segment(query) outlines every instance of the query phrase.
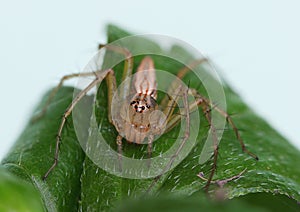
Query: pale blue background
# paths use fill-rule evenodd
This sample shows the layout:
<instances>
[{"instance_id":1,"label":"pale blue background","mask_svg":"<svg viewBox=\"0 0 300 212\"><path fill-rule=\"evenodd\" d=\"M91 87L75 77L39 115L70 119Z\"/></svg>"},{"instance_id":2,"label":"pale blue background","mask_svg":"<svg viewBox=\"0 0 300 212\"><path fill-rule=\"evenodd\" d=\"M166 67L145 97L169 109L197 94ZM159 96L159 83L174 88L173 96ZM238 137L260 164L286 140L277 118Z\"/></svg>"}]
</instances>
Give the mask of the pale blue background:
<instances>
[{"instance_id":1,"label":"pale blue background","mask_svg":"<svg viewBox=\"0 0 300 212\"><path fill-rule=\"evenodd\" d=\"M67 1L15 0L7 1L1 0L0 7L0 68L1 72L0 137L0 158L2 158L24 127L34 106L46 90L57 84L60 77L66 74L80 71L94 53L99 42L105 42L105 23L114 22L134 32L147 33L157 33L176 37L190 43L211 58L221 69L226 78L230 83L256 111L266 119L300 149L300 131L298 125L300 104L298 91L300 90L299 74L300 68L299 58L300 44L300 1L295 0L275 1L240 1L236 0L218 1L174 1L153 0L149 1L131 0L121 1Z\"/></svg>"}]
</instances>

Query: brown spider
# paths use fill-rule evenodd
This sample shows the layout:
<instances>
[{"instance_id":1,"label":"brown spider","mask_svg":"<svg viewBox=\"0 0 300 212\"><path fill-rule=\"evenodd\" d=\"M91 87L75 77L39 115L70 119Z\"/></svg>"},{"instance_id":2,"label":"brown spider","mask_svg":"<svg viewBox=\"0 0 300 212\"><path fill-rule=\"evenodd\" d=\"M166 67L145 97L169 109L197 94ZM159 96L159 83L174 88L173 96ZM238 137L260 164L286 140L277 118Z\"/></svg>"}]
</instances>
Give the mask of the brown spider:
<instances>
[{"instance_id":1,"label":"brown spider","mask_svg":"<svg viewBox=\"0 0 300 212\"><path fill-rule=\"evenodd\" d=\"M113 69L101 70L91 73L72 74L64 76L58 85L52 92L45 107L41 112L40 117L46 112L48 105L65 80L76 77L95 76L95 79L75 97L63 115L56 139L56 147L53 165L49 169L42 178L45 180L58 163L59 147L61 140L61 134L67 119L76 105L91 89L99 84L105 78L108 88L108 119L114 126L118 133L116 140L119 157L122 153L122 138L126 139L130 143L134 143L141 144L146 142L148 145L148 157L151 158L152 146L155 136L158 136L170 130L178 124L183 115L185 116L187 127L186 132L181 145L165 168L166 172L189 136L189 114L200 106L201 107L208 122L213 136L214 144L214 153L213 166L205 188L207 190L216 169L218 153L218 146L216 130L211 120L210 108L213 108L226 118L228 122L232 127L241 145L243 151L252 157L258 160L258 156L247 150L237 128L231 118L226 112L215 105L192 88L186 88L179 83L174 83L169 87L175 95L170 98L166 96L161 102L163 110L159 112L157 101L157 92L156 74L153 60L150 56L146 56L141 62L137 70L131 85L131 89L123 89L118 92L116 80ZM133 58L130 52L125 48L108 45L103 48L125 55L125 61L122 81L127 77L132 76ZM206 61L206 59L199 59L178 71L177 78L182 79L188 72L192 68ZM127 101L120 106L117 113L112 114L112 105L114 98L118 99L121 96L130 97ZM178 114L174 114L174 106L178 98L182 98L185 106L185 114ZM196 100L192 103L188 102L187 95L192 95ZM152 183L158 182L160 175Z\"/></svg>"}]
</instances>

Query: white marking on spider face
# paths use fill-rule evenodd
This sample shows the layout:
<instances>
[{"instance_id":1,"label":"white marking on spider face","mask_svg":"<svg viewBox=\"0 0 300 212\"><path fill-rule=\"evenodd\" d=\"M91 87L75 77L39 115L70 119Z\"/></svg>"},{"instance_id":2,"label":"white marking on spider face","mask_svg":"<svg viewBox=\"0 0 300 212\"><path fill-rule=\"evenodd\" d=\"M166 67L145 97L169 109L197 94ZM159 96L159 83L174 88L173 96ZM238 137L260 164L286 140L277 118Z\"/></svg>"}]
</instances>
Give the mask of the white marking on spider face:
<instances>
[{"instance_id":1,"label":"white marking on spider face","mask_svg":"<svg viewBox=\"0 0 300 212\"><path fill-rule=\"evenodd\" d=\"M137 108L136 111L139 112L143 112L146 108L142 102L141 101L137 104Z\"/></svg>"}]
</instances>

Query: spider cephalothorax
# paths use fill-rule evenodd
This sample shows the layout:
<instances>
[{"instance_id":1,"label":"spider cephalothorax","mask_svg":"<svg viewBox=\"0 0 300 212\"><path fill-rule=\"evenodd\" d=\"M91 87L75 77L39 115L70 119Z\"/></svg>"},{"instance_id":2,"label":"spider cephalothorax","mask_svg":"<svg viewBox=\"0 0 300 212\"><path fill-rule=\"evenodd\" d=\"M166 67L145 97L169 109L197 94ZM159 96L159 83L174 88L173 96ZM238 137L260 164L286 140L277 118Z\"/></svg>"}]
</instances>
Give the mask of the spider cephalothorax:
<instances>
[{"instance_id":1,"label":"spider cephalothorax","mask_svg":"<svg viewBox=\"0 0 300 212\"><path fill-rule=\"evenodd\" d=\"M120 114L120 119L115 120L114 124L117 130L121 136L125 138L128 142L132 142L140 144L144 141L147 136L158 134L153 128L156 122L158 122L157 118L160 117L154 116L156 109L157 111L158 106L154 99L150 95L141 95L136 95L130 103L131 104L125 104L121 106Z\"/></svg>"}]
</instances>

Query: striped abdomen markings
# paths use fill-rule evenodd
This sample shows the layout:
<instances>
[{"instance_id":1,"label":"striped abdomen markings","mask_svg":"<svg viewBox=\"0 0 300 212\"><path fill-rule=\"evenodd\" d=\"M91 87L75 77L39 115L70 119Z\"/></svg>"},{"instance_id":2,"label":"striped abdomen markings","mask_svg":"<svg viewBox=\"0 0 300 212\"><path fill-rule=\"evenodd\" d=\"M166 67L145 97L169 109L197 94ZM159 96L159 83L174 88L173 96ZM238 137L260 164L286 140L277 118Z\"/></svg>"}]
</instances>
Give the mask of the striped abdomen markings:
<instances>
[{"instance_id":1,"label":"striped abdomen markings","mask_svg":"<svg viewBox=\"0 0 300 212\"><path fill-rule=\"evenodd\" d=\"M154 63L152 59L148 56L141 61L141 63L138 68L135 76L134 85L136 92L136 93L141 95L143 94L148 95L154 98L156 98L156 93L157 85L155 72Z\"/></svg>"}]
</instances>

